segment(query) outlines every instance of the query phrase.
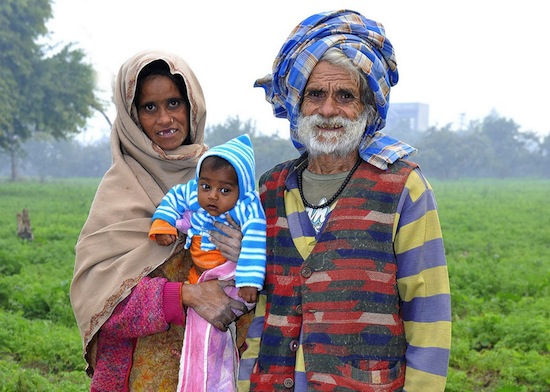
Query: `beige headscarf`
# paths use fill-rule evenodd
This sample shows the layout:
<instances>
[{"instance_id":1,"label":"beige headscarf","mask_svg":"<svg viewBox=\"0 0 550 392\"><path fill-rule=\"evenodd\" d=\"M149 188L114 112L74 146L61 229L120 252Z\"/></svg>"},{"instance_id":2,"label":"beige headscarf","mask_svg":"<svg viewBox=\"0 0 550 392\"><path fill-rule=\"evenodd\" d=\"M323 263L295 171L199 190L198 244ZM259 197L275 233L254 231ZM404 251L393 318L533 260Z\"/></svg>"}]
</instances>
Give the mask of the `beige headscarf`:
<instances>
[{"instance_id":1,"label":"beige headscarf","mask_svg":"<svg viewBox=\"0 0 550 392\"><path fill-rule=\"evenodd\" d=\"M122 65L116 80L115 99L117 114L111 134L112 165L101 181L91 207L89 215L77 242L74 275L71 287L71 301L83 342L84 355L89 365L93 362L92 354L95 348L95 335L112 313L116 305L124 299L138 282L166 260L170 255L172 248L159 246L148 238L152 215L167 190L178 183L186 182L194 177L197 160L207 148L203 143L206 111L203 93L195 74L181 58L165 52L147 51L136 54ZM159 59L167 62L172 73L181 75L185 81L190 107L190 131L192 144L182 146L166 153L151 141L137 124L137 115L133 102L138 74L145 65Z\"/></svg>"}]
</instances>

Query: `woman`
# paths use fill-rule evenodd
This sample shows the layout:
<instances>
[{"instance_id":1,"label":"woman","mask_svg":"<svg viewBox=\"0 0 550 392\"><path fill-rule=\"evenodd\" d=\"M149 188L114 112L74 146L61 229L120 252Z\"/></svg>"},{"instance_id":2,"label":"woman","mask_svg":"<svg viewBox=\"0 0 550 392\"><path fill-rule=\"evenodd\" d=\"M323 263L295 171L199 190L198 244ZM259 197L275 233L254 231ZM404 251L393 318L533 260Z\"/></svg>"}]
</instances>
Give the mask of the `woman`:
<instances>
[{"instance_id":1,"label":"woman","mask_svg":"<svg viewBox=\"0 0 550 392\"><path fill-rule=\"evenodd\" d=\"M184 183L194 177L197 160L207 148L203 143L206 110L202 90L193 72L181 58L162 52L149 51L138 53L123 64L117 77L115 96L117 115L111 134L112 165L101 181L76 247L75 271L71 287L71 301L83 342L87 371L92 377L91 390L176 390L185 319L185 308L190 307L218 329L223 330L237 317L231 308L246 312L244 304L228 297L222 289L233 282L210 281L195 285L183 285L192 262L181 240L172 247L162 247L147 238L152 216L165 193L177 183ZM224 230L228 236L214 241L226 258L236 260L240 251L240 230Z\"/></svg>"}]
</instances>

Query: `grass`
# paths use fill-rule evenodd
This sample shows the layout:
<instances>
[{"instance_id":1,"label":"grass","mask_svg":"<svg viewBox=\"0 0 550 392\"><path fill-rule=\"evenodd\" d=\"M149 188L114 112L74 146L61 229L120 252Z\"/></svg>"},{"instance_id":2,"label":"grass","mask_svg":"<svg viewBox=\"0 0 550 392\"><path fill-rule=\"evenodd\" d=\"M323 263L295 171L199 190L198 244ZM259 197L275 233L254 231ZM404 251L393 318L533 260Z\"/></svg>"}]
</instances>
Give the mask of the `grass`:
<instances>
[{"instance_id":1,"label":"grass","mask_svg":"<svg viewBox=\"0 0 550 392\"><path fill-rule=\"evenodd\" d=\"M443 182L432 182L438 202L450 273L453 314L453 338L447 391L541 392L550 390L550 206L548 200L550 181L525 179ZM3 207L0 211L0 391L89 391L89 380L84 371L80 339L69 301L69 290L74 260L74 245L89 210L98 180L73 179L53 182L0 182L0 198ZM21 241L16 235L16 216L24 207L29 210L35 238L33 242Z\"/></svg>"},{"instance_id":2,"label":"grass","mask_svg":"<svg viewBox=\"0 0 550 392\"><path fill-rule=\"evenodd\" d=\"M550 204L548 200L550 181L522 180L483 180L433 184L438 202L450 273L453 316L453 336L450 373L446 391L550 391Z\"/></svg>"}]
</instances>

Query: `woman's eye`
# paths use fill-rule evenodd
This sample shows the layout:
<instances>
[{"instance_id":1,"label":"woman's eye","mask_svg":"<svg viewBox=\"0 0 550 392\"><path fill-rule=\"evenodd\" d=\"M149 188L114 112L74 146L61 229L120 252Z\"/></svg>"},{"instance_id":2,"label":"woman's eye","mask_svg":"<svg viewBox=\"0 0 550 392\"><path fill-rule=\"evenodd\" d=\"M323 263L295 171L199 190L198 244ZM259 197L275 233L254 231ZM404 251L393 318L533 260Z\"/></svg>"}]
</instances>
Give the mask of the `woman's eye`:
<instances>
[{"instance_id":1,"label":"woman's eye","mask_svg":"<svg viewBox=\"0 0 550 392\"><path fill-rule=\"evenodd\" d=\"M142 109L148 112L151 112L155 110L156 108L156 106L154 104L150 103L148 104L146 104L142 105Z\"/></svg>"},{"instance_id":2,"label":"woman's eye","mask_svg":"<svg viewBox=\"0 0 550 392\"><path fill-rule=\"evenodd\" d=\"M174 99L169 101L168 106L171 108L176 108L182 105L183 101L178 99Z\"/></svg>"}]
</instances>

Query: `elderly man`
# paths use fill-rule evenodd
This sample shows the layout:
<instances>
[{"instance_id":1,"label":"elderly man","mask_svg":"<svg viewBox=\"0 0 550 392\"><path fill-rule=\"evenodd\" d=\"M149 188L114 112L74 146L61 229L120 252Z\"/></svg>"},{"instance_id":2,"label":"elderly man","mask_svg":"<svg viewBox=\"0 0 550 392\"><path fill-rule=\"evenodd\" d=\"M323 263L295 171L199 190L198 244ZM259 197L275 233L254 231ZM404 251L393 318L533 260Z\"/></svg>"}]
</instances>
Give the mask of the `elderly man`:
<instances>
[{"instance_id":1,"label":"elderly man","mask_svg":"<svg viewBox=\"0 0 550 392\"><path fill-rule=\"evenodd\" d=\"M289 118L292 141L302 155L298 159L277 165L260 178L260 190L267 217L267 279L247 338L248 348L242 357L239 387L243 390L270 391L274 390L403 391L444 391L450 349L451 325L449 281L436 203L430 186L417 165L402 159L416 150L382 133L388 108L390 87L397 83L398 75L392 46L386 37L383 26L353 11L344 10L313 15L296 27L282 48L274 64L273 74L257 81L256 86L263 86L276 116Z\"/></svg>"}]
</instances>

